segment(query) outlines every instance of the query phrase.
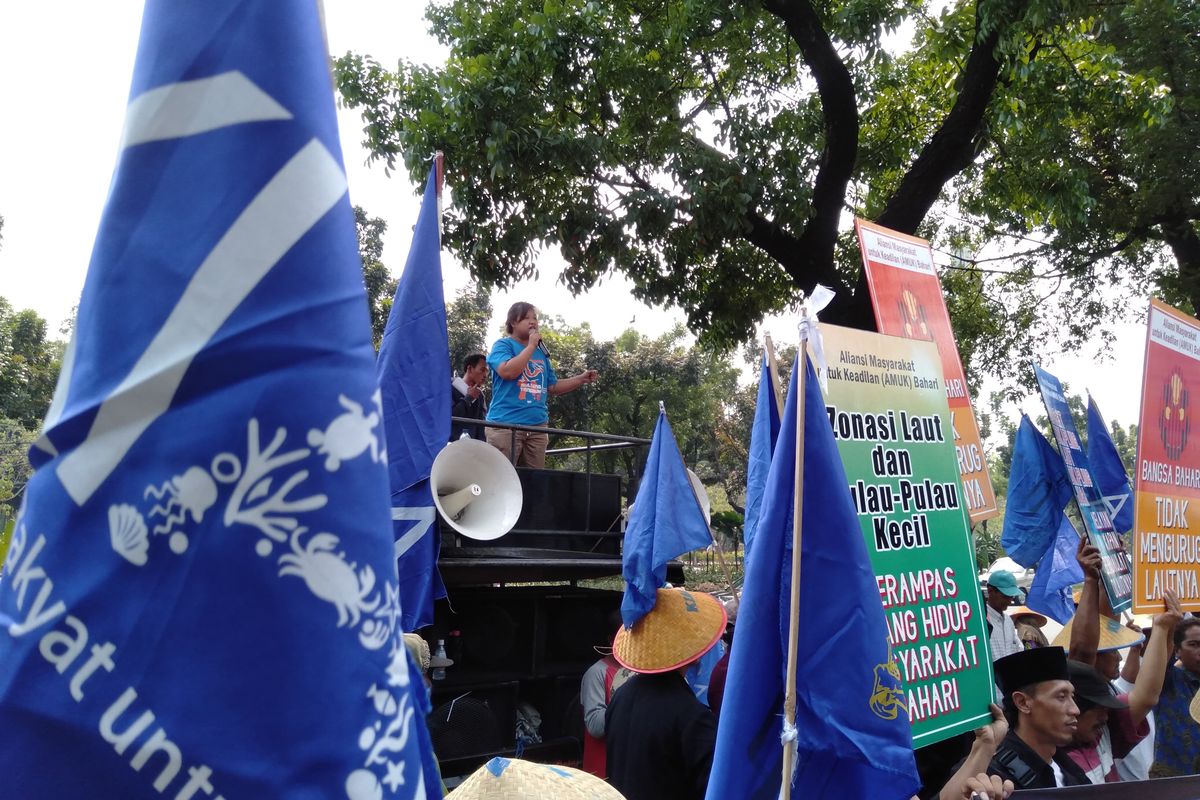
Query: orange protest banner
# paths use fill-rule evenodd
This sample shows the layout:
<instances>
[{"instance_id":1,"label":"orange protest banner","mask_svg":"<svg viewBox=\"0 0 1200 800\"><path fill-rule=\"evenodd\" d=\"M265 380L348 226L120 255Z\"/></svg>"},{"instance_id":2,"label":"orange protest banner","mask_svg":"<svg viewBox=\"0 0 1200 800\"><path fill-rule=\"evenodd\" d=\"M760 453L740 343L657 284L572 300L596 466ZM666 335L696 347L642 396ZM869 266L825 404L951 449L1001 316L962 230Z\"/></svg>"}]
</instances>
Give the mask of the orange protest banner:
<instances>
[{"instance_id":1,"label":"orange protest banner","mask_svg":"<svg viewBox=\"0 0 1200 800\"><path fill-rule=\"evenodd\" d=\"M1152 298L1149 313L1135 481L1136 500L1132 547L1134 559L1133 609L1135 613L1154 613L1162 610L1163 589L1173 589L1179 596L1184 610L1200 612L1200 446L1190 434L1191 420L1197 409L1190 407L1190 392L1200 387L1200 321Z\"/></svg>"},{"instance_id":2,"label":"orange protest banner","mask_svg":"<svg viewBox=\"0 0 1200 800\"><path fill-rule=\"evenodd\" d=\"M998 509L988 473L985 453L971 403L963 369L928 241L893 231L857 218L855 224L879 333L936 342L939 350L965 503L972 524L996 516Z\"/></svg>"}]
</instances>

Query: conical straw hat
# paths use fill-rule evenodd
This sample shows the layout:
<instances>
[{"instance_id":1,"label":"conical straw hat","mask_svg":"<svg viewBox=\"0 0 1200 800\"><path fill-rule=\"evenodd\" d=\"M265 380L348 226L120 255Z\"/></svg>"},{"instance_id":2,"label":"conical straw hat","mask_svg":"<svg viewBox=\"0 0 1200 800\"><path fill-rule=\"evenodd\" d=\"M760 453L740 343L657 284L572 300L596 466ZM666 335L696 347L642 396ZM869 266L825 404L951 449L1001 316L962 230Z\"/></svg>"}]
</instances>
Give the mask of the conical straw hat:
<instances>
[{"instance_id":1,"label":"conical straw hat","mask_svg":"<svg viewBox=\"0 0 1200 800\"><path fill-rule=\"evenodd\" d=\"M1097 651L1101 652L1129 647L1143 642L1145 637L1124 626L1118 621L1103 615L1099 615L1100 622L1099 626L1100 632ZM1075 618L1074 616L1053 640L1052 645L1069 650L1071 633Z\"/></svg>"},{"instance_id":2,"label":"conical straw hat","mask_svg":"<svg viewBox=\"0 0 1200 800\"><path fill-rule=\"evenodd\" d=\"M725 629L727 618L724 606L713 595L677 588L659 588L654 608L630 629L622 627L616 635L613 645L613 655L620 664L635 672L644 673L659 673L671 671L698 658L715 645Z\"/></svg>"},{"instance_id":3,"label":"conical straw hat","mask_svg":"<svg viewBox=\"0 0 1200 800\"><path fill-rule=\"evenodd\" d=\"M1189 704L1189 712L1192 719L1198 723L1200 723L1200 691L1198 691Z\"/></svg>"},{"instance_id":4,"label":"conical straw hat","mask_svg":"<svg viewBox=\"0 0 1200 800\"><path fill-rule=\"evenodd\" d=\"M446 796L448 800L624 800L623 795L602 780L588 773L570 767L540 764L522 760L496 757L480 768Z\"/></svg>"},{"instance_id":5,"label":"conical straw hat","mask_svg":"<svg viewBox=\"0 0 1200 800\"><path fill-rule=\"evenodd\" d=\"M1047 617L1022 605L1011 607L1008 611L1009 616L1015 621L1024 616L1028 624L1034 625L1038 628L1043 628L1048 622Z\"/></svg>"}]
</instances>

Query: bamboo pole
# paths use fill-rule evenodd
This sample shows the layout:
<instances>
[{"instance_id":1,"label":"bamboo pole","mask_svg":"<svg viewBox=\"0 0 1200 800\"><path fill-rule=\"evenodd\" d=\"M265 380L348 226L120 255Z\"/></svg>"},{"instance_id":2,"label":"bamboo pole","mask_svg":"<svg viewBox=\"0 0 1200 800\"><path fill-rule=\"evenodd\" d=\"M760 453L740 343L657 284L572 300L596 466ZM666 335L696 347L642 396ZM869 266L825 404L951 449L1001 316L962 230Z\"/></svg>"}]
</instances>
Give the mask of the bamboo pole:
<instances>
[{"instance_id":1,"label":"bamboo pole","mask_svg":"<svg viewBox=\"0 0 1200 800\"><path fill-rule=\"evenodd\" d=\"M782 387L779 379L778 368L773 342L769 333L764 336L764 348L766 352L769 375L776 402L776 407L782 414L783 406Z\"/></svg>"},{"instance_id":2,"label":"bamboo pole","mask_svg":"<svg viewBox=\"0 0 1200 800\"><path fill-rule=\"evenodd\" d=\"M804 468L804 433L805 425L808 328L803 322L800 327L800 337L797 368L800 372L795 382L797 397L794 500L793 504L791 582L788 647L784 709L784 731L794 729L796 714L796 693L797 655L799 632L799 611L802 541ZM791 800L791 781L796 755L796 743L793 739L784 743L781 790L779 797L783 800Z\"/></svg>"}]
</instances>

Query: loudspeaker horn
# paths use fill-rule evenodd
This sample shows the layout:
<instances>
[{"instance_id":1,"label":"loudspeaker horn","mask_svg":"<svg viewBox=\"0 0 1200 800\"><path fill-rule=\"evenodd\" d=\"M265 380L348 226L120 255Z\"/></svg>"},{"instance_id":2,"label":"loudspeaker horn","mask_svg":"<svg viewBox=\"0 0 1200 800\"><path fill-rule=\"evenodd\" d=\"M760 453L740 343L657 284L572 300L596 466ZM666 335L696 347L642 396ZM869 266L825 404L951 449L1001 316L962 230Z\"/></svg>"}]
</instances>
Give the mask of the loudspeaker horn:
<instances>
[{"instance_id":1,"label":"loudspeaker horn","mask_svg":"<svg viewBox=\"0 0 1200 800\"><path fill-rule=\"evenodd\" d=\"M498 449L482 441L466 438L449 443L438 455L432 466L430 481L434 501L441 515L451 527L466 537L477 540L494 540L504 535L515 525L522 509L523 495L518 475L514 467Z\"/></svg>"}]
</instances>

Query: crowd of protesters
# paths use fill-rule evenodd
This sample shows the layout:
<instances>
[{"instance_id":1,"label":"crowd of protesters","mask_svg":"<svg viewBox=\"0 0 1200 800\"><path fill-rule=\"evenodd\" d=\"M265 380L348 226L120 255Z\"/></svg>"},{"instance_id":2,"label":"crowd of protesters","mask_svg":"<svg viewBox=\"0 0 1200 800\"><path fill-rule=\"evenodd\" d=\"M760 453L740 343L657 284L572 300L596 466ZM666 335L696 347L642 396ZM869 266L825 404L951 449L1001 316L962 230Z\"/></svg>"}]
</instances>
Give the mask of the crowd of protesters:
<instances>
[{"instance_id":1,"label":"crowd of protesters","mask_svg":"<svg viewBox=\"0 0 1200 800\"><path fill-rule=\"evenodd\" d=\"M940 751L957 753L945 769L921 770L926 782L921 798L1005 798L1018 789L1044 789L1200 773L1200 726L1191 709L1200 687L1200 618L1182 615L1177 597L1167 591L1163 610L1146 630L1113 619L1101 584L1099 552L1082 542L1076 556L1085 576L1075 616L1052 643L1044 633L1046 618L1019 604L1024 598L1013 575L1000 569L990 575L984 593L998 694L991 723L969 736L943 743ZM655 609L635 629L619 631L612 654L606 653L585 676L581 692L588 734L585 768L629 800L703 799L714 749L727 657L713 670L705 706L684 680L689 668L718 640L728 618L717 600L699 592L692 593L706 613L707 627L682 628L677 589L662 589ZM726 642L735 617L730 613Z\"/></svg>"}]
</instances>

